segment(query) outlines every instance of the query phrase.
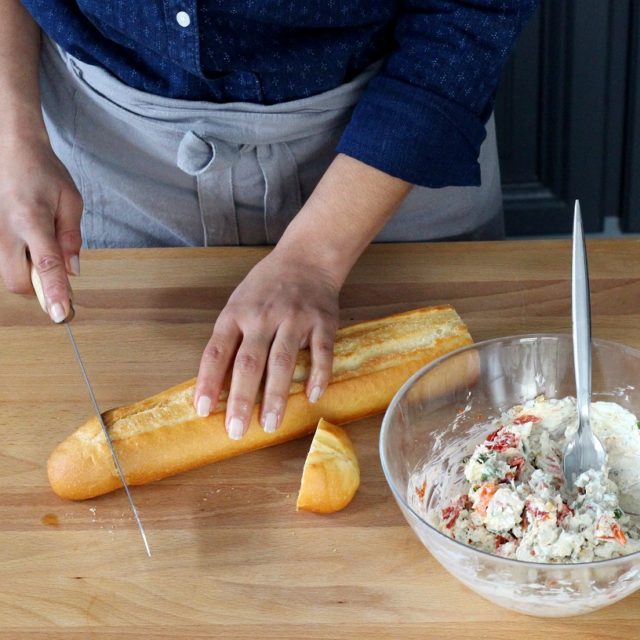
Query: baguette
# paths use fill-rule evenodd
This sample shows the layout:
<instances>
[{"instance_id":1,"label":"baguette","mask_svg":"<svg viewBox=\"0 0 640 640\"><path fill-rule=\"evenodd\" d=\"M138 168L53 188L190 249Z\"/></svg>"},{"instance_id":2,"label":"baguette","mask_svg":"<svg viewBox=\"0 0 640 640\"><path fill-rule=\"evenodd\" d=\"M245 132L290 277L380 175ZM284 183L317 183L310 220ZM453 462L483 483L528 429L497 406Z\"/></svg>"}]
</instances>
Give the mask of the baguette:
<instances>
[{"instance_id":1,"label":"baguette","mask_svg":"<svg viewBox=\"0 0 640 640\"><path fill-rule=\"evenodd\" d=\"M104 412L103 416L127 480L132 485L143 484L246 452L281 443L312 433L321 417L331 422L341 424L384 411L399 388L420 367L448 352L473 342L466 327L451 305L441 305L414 310L341 328L336 333L332 378L328 387L317 403L309 403L303 386L310 369L310 355L307 349L299 353L283 421L276 433L265 433L258 422L259 403L254 409L248 431L241 440L233 440L227 436L224 424L227 393L223 392L217 405L207 418L198 417L193 407L194 378L141 401ZM98 419L94 416L57 446L48 459L48 475L50 484L55 493L66 499L81 500L107 493L122 486L115 468Z\"/></svg>"}]
</instances>

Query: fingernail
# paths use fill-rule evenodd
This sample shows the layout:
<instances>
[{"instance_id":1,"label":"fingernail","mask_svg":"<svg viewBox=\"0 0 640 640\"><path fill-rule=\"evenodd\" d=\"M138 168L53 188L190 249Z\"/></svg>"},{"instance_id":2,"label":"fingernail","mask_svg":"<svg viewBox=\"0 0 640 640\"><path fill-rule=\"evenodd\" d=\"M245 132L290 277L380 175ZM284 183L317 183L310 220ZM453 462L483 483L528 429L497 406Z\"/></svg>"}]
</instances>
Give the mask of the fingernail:
<instances>
[{"instance_id":1,"label":"fingernail","mask_svg":"<svg viewBox=\"0 0 640 640\"><path fill-rule=\"evenodd\" d=\"M276 431L278 418L277 414L274 412L269 412L264 416L263 425L264 431L268 433L272 433Z\"/></svg>"},{"instance_id":2,"label":"fingernail","mask_svg":"<svg viewBox=\"0 0 640 640\"><path fill-rule=\"evenodd\" d=\"M309 395L309 400L312 404L313 403L317 402L320 397L322 391L320 386L314 386L311 390L310 394Z\"/></svg>"},{"instance_id":3,"label":"fingernail","mask_svg":"<svg viewBox=\"0 0 640 640\"><path fill-rule=\"evenodd\" d=\"M199 397L196 407L196 412L198 416L202 417L206 417L209 415L211 407L211 398L205 395Z\"/></svg>"},{"instance_id":4,"label":"fingernail","mask_svg":"<svg viewBox=\"0 0 640 640\"><path fill-rule=\"evenodd\" d=\"M56 323L60 323L64 321L66 317L66 312L65 314L64 307L59 303L54 303L50 308L49 313L52 320Z\"/></svg>"},{"instance_id":5,"label":"fingernail","mask_svg":"<svg viewBox=\"0 0 640 640\"><path fill-rule=\"evenodd\" d=\"M77 255L72 255L69 260L71 269L73 275L79 276L80 274L80 269L79 256Z\"/></svg>"},{"instance_id":6,"label":"fingernail","mask_svg":"<svg viewBox=\"0 0 640 640\"><path fill-rule=\"evenodd\" d=\"M235 440L238 440L242 438L244 429L242 420L237 417L232 417L228 424L228 433L229 437Z\"/></svg>"}]
</instances>

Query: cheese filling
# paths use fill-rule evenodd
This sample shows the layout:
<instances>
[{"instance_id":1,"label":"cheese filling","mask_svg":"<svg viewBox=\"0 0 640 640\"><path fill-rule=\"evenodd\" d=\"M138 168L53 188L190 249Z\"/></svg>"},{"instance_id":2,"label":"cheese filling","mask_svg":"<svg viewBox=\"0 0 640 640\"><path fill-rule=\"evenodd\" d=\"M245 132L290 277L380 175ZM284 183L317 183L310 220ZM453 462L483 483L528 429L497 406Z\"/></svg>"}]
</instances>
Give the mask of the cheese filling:
<instances>
[{"instance_id":1,"label":"cheese filling","mask_svg":"<svg viewBox=\"0 0 640 640\"><path fill-rule=\"evenodd\" d=\"M516 406L486 424L486 439L474 449L463 469L468 491L430 509L428 516L434 526L454 539L499 556L534 562L582 562L612 558L640 551L640 524L636 518L626 513L624 508L640 514L640 424L635 416L618 404L607 402L593 403L591 409L592 428L607 451L607 466L603 469L584 472L576 481L577 492L570 494L565 486L562 468L562 454L565 442L577 429L576 407L574 398L548 399L540 397L523 405Z\"/></svg>"}]
</instances>

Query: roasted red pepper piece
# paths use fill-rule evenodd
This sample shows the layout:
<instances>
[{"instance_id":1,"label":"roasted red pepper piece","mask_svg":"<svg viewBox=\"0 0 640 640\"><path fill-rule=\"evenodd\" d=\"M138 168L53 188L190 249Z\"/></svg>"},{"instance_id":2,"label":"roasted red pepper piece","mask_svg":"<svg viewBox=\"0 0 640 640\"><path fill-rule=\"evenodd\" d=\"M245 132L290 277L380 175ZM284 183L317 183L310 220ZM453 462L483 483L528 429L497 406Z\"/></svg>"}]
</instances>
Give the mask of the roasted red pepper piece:
<instances>
[{"instance_id":1,"label":"roasted red pepper piece","mask_svg":"<svg viewBox=\"0 0 640 640\"><path fill-rule=\"evenodd\" d=\"M470 508L471 504L468 496L464 495L458 498L455 502L442 510L441 516L445 523L446 529L452 529L460 514L461 510Z\"/></svg>"},{"instance_id":2,"label":"roasted red pepper piece","mask_svg":"<svg viewBox=\"0 0 640 640\"><path fill-rule=\"evenodd\" d=\"M574 515L574 510L570 508L567 504L563 502L561 507L558 512L557 517L557 522L560 523L570 515Z\"/></svg>"},{"instance_id":3,"label":"roasted red pepper piece","mask_svg":"<svg viewBox=\"0 0 640 640\"><path fill-rule=\"evenodd\" d=\"M513 424L519 425L529 423L529 422L536 423L541 421L541 418L531 414L524 414L513 420Z\"/></svg>"},{"instance_id":4,"label":"roasted red pepper piece","mask_svg":"<svg viewBox=\"0 0 640 640\"><path fill-rule=\"evenodd\" d=\"M502 452L510 448L517 448L520 440L519 436L517 434L507 431L499 430L494 432L487 437L487 443L485 444L486 448L492 451Z\"/></svg>"}]
</instances>

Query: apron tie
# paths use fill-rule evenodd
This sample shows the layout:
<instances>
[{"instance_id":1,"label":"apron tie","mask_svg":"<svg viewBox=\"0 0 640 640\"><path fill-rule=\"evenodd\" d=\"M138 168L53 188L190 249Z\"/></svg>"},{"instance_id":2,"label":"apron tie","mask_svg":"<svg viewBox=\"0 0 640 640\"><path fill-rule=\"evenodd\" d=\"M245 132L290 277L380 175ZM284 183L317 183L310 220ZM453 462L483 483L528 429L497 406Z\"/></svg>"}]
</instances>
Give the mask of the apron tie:
<instances>
[{"instance_id":1,"label":"apron tie","mask_svg":"<svg viewBox=\"0 0 640 640\"><path fill-rule=\"evenodd\" d=\"M256 157L263 175L265 185L264 198L264 218L265 236L268 244L275 244L284 232L289 223L302 207L302 200L296 160L287 144L281 142L267 145L259 145L256 149Z\"/></svg>"},{"instance_id":2,"label":"apron tie","mask_svg":"<svg viewBox=\"0 0 640 640\"><path fill-rule=\"evenodd\" d=\"M233 189L232 169L241 153L251 150L255 146L234 144L208 136L201 136L189 130L183 137L178 147L177 164L182 171L196 178L206 247L215 237L215 244L239 244L239 237ZM301 208L302 200L296 160L287 144L283 141L270 144L255 145L256 158L264 180L263 219L266 243L275 244L286 228L289 222Z\"/></svg>"},{"instance_id":3,"label":"apron tie","mask_svg":"<svg viewBox=\"0 0 640 640\"><path fill-rule=\"evenodd\" d=\"M183 137L177 150L177 166L186 173L196 177L201 217L204 235L204 247L212 244L239 245L239 238L235 204L233 193L233 185L232 168L239 156L240 146L216 139L201 137L193 131L188 131Z\"/></svg>"}]
</instances>

